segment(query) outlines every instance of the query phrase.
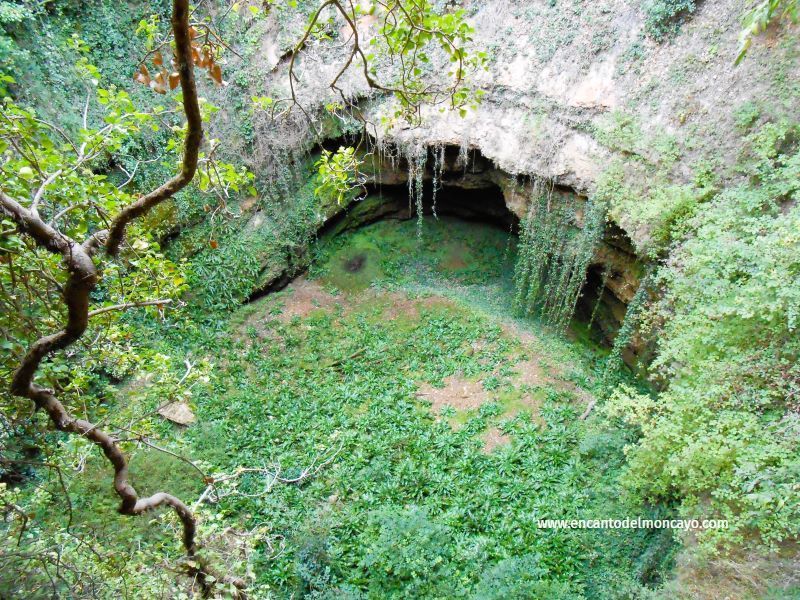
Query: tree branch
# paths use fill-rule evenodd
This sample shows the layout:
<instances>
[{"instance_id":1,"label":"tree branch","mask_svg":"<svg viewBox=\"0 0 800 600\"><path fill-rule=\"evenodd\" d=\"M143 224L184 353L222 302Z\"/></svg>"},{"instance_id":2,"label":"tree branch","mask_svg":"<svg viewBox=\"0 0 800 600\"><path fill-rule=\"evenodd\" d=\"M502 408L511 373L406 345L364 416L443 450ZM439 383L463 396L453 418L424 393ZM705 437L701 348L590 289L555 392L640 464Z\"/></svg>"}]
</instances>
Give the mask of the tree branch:
<instances>
[{"instance_id":1,"label":"tree branch","mask_svg":"<svg viewBox=\"0 0 800 600\"><path fill-rule=\"evenodd\" d=\"M69 275L61 294L67 309L66 323L61 331L40 338L31 345L12 378L11 393L32 400L38 409L46 412L56 429L84 437L99 447L114 469L114 488L121 501L119 512L126 515L138 515L163 506L173 509L183 525L183 544L189 557L196 557L196 520L188 506L175 496L162 492L141 499L129 482L127 459L114 438L88 421L73 417L58 399L54 391L40 386L35 381L36 372L46 357L73 344L86 332L89 317L125 306L106 307L89 312L90 296L100 277L91 256L106 239L106 232L97 232L81 245L41 219L35 206L47 182L38 191L31 208L27 208L0 190L0 212L13 220L21 232L31 237L37 245L54 254L61 255ZM188 124L181 172L166 183L125 208L113 219L105 244L109 255L117 254L128 224L185 186L195 174L202 135L200 111L194 77L188 16L189 0L173 0L172 27L175 40L175 56L183 93L183 104ZM205 571L196 567L193 572L206 592ZM244 585L239 579L223 578L240 588ZM167 302L157 301L150 303L127 303L131 305L163 304Z\"/></svg>"},{"instance_id":2,"label":"tree branch","mask_svg":"<svg viewBox=\"0 0 800 600\"><path fill-rule=\"evenodd\" d=\"M175 54L183 99L183 106L187 121L187 132L184 144L184 154L180 172L170 180L158 188L143 196L122 210L112 221L106 243L106 250L109 255L117 256L127 225L182 189L193 179L197 168L199 151L203 133L201 116L195 80L192 58L191 37L188 18L188 0L173 0L172 25L175 42Z\"/></svg>"},{"instance_id":3,"label":"tree branch","mask_svg":"<svg viewBox=\"0 0 800 600\"><path fill-rule=\"evenodd\" d=\"M171 303L172 299L160 299L156 300L124 303L99 308L89 312L88 317L90 318L107 312L119 310L125 310L130 308L152 306L158 306L160 307Z\"/></svg>"}]
</instances>

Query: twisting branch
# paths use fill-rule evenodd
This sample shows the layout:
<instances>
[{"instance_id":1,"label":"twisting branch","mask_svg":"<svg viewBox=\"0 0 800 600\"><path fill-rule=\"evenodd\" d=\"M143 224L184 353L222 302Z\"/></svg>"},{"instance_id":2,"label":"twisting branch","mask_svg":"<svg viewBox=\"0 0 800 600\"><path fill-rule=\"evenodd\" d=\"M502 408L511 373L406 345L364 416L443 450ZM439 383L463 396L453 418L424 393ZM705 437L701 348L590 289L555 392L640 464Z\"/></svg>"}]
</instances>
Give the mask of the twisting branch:
<instances>
[{"instance_id":1,"label":"twisting branch","mask_svg":"<svg viewBox=\"0 0 800 600\"><path fill-rule=\"evenodd\" d=\"M70 276L62 292L67 309L67 323L62 331L40 338L29 349L13 377L11 391L16 395L31 399L37 408L46 412L58 430L83 436L98 446L115 469L114 488L121 500L120 513L130 515L138 515L163 505L172 507L183 524L183 542L188 554L194 557L196 550L195 537L196 525L194 516L184 503L170 494L158 493L148 498L140 498L128 481L128 467L126 458L114 439L88 421L74 418L57 398L54 391L40 386L34 382L35 374L44 358L53 353L67 348L83 335L88 326L90 294L98 282L98 273L90 255L85 248L51 227L6 194L0 192L0 209L15 221L22 232L31 235L40 246L62 256Z\"/></svg>"},{"instance_id":2,"label":"twisting branch","mask_svg":"<svg viewBox=\"0 0 800 600\"><path fill-rule=\"evenodd\" d=\"M40 218L35 206L48 182L48 178L37 193L32 206L27 208L0 190L0 213L12 219L21 232L31 237L38 246L62 257L69 278L61 291L67 310L66 322L62 331L42 337L31 345L13 376L11 390L13 394L32 400L38 409L46 412L56 429L84 437L99 447L114 469L114 488L121 501L119 512L126 515L138 515L163 506L171 508L181 521L183 532L183 545L189 557L196 558L196 520L194 514L184 502L169 493L159 492L147 497L140 497L128 480L128 462L116 439L90 422L72 416L51 390L36 384L35 376L43 360L51 354L69 347L85 334L91 316L130 305L166 304L165 301L134 303L89 311L91 293L98 283L99 275L92 257L104 242L108 254L117 255L127 225L187 185L195 175L202 136L202 125L193 69L188 0L173 0L171 24L175 41L175 59L181 83L187 126L183 160L180 172L168 182L121 210L112 221L108 233L98 232L80 244ZM193 573L206 592L205 572L202 567ZM233 584L243 588L242 581L226 578Z\"/></svg>"},{"instance_id":3,"label":"twisting branch","mask_svg":"<svg viewBox=\"0 0 800 600\"><path fill-rule=\"evenodd\" d=\"M110 256L117 256L127 225L182 189L192 180L197 169L199 151L203 133L200 109L195 81L187 0L173 0L172 26L175 42L175 58L181 86L183 106L187 121L187 132L184 144L184 154L180 172L166 183L142 197L122 210L112 221L106 243L106 250Z\"/></svg>"}]
</instances>

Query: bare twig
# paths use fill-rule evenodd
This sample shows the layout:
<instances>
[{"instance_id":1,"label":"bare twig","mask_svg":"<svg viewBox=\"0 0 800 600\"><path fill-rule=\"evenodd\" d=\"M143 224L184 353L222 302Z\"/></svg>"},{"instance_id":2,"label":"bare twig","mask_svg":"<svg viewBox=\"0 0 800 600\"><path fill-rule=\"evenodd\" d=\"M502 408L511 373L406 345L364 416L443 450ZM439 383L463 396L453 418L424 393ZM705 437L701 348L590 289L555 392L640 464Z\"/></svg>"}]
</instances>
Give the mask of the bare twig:
<instances>
[{"instance_id":1,"label":"bare twig","mask_svg":"<svg viewBox=\"0 0 800 600\"><path fill-rule=\"evenodd\" d=\"M59 169L46 178L39 187L32 200L30 209L34 214L38 215L38 206L44 194L46 188L61 175L62 171L63 170Z\"/></svg>"},{"instance_id":2,"label":"bare twig","mask_svg":"<svg viewBox=\"0 0 800 600\"><path fill-rule=\"evenodd\" d=\"M328 465L332 463L344 447L340 447L326 458L320 461L321 456L315 456L310 465L306 467L295 477L283 477L280 465L269 467L239 467L229 474L218 474L209 479L208 485L193 506L195 511L204 501L219 502L222 498L233 495L245 497L260 497L269 494L277 483L290 484L297 484L315 475ZM246 474L254 474L265 478L264 488L260 493L248 494L238 491L238 485L239 479Z\"/></svg>"},{"instance_id":3,"label":"bare twig","mask_svg":"<svg viewBox=\"0 0 800 600\"><path fill-rule=\"evenodd\" d=\"M100 308L89 312L87 317L91 318L107 312L122 310L126 310L130 308L140 307L155 306L162 307L172 302L172 299L158 299L160 300L155 300L135 302L129 302Z\"/></svg>"},{"instance_id":4,"label":"bare twig","mask_svg":"<svg viewBox=\"0 0 800 600\"><path fill-rule=\"evenodd\" d=\"M582 420L586 420L593 409L596 403L596 398L592 398L588 403L584 412L580 415L579 419Z\"/></svg>"}]
</instances>

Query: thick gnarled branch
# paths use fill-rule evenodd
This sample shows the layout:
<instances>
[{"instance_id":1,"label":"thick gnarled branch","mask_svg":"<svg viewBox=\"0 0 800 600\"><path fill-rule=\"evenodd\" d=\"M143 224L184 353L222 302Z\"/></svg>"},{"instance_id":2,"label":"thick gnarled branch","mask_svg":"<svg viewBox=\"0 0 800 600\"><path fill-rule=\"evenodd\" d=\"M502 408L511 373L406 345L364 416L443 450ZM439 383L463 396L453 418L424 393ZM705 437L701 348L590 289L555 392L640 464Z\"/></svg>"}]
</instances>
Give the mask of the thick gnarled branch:
<instances>
[{"instance_id":1,"label":"thick gnarled branch","mask_svg":"<svg viewBox=\"0 0 800 600\"><path fill-rule=\"evenodd\" d=\"M188 2L181 0L173 0L172 26L175 43L175 55L181 86L183 107L187 121L187 131L184 143L184 153L180 173L162 185L121 210L111 223L105 247L108 254L114 256L118 254L128 224L183 189L193 178L197 169L200 145L202 140L202 123L191 53L192 52Z\"/></svg>"},{"instance_id":2,"label":"thick gnarled branch","mask_svg":"<svg viewBox=\"0 0 800 600\"><path fill-rule=\"evenodd\" d=\"M192 64L188 0L173 0L172 27L175 40L175 56L183 93L183 105L187 120L187 132L181 171L166 183L125 208L113 219L108 232L97 232L81 245L40 218L36 206L49 179L42 185L31 207L27 208L4 192L0 192L0 212L13 220L20 232L31 237L38 246L62 257L65 269L69 275L62 294L67 310L66 322L62 331L42 337L31 345L13 376L11 390L13 394L32 400L38 409L45 411L57 430L82 436L98 446L114 469L114 488L121 501L119 512L128 515L138 515L163 506L171 508L182 522L183 544L189 557L196 557L196 520L190 508L175 496L162 491L141 499L129 481L127 459L114 438L92 423L72 416L52 391L35 383L36 372L46 357L71 345L85 333L91 316L125 306L117 306L89 312L90 295L98 283L99 275L92 256L103 244L110 255L117 255L128 225L187 185L195 175L202 136L202 126ZM201 586L206 587L203 569L195 571ZM130 303L134 305L164 304L165 300L151 303ZM228 578L234 585L241 586L241 582Z\"/></svg>"}]
</instances>

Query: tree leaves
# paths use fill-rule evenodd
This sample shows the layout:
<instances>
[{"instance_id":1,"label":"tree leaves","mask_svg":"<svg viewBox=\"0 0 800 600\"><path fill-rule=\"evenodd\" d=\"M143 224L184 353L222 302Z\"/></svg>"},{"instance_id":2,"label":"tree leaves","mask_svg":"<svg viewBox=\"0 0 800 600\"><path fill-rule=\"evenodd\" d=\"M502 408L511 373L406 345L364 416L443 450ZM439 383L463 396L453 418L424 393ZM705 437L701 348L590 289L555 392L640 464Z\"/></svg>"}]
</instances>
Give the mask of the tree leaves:
<instances>
[{"instance_id":1,"label":"tree leaves","mask_svg":"<svg viewBox=\"0 0 800 600\"><path fill-rule=\"evenodd\" d=\"M315 195L328 199L335 199L338 205L354 199L357 195L366 193L364 186L366 179L360 172L360 167L363 161L357 157L353 147L340 147L335 153L323 149L321 158L315 164L319 184L315 189Z\"/></svg>"},{"instance_id":2,"label":"tree leaves","mask_svg":"<svg viewBox=\"0 0 800 600\"><path fill-rule=\"evenodd\" d=\"M772 23L777 21L786 20L797 23L800 16L800 2L796 0L764 0L748 11L743 18L743 28L740 34L740 44L738 54L734 64L739 65L746 55L752 43L753 37L764 31Z\"/></svg>"},{"instance_id":3,"label":"tree leaves","mask_svg":"<svg viewBox=\"0 0 800 600\"><path fill-rule=\"evenodd\" d=\"M206 32L203 36L194 25L189 31L192 42L191 56L194 66L205 70L210 79L218 86L228 85L223 79L222 67L217 60L222 51L222 45L212 35L208 25L202 25ZM176 70L176 63L174 55L170 62L168 70L161 49L167 45L163 42L159 48L148 53L149 60L157 73L153 76L145 63L147 59L140 64L138 71L134 74L133 79L138 83L148 86L153 92L164 95L169 91L174 90L181 85L180 75Z\"/></svg>"}]
</instances>

